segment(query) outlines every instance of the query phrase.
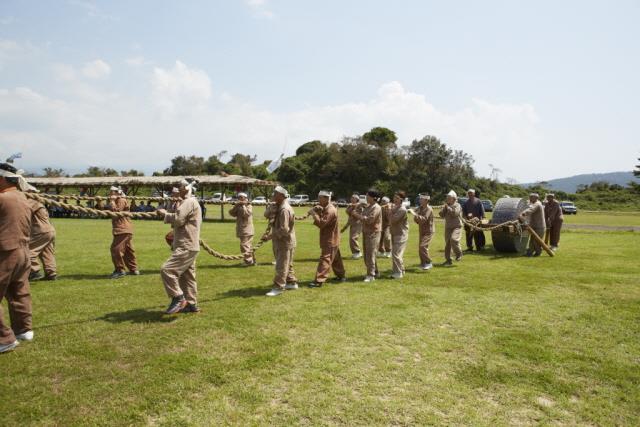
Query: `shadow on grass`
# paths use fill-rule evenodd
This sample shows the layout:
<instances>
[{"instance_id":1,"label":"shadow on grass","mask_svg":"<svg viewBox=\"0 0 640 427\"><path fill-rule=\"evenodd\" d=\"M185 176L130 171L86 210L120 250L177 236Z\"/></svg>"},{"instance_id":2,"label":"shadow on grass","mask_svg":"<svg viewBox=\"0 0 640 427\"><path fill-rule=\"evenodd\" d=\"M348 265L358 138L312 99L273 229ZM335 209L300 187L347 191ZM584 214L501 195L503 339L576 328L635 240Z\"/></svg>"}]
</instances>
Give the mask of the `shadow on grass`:
<instances>
[{"instance_id":1,"label":"shadow on grass","mask_svg":"<svg viewBox=\"0 0 640 427\"><path fill-rule=\"evenodd\" d=\"M259 287L244 288L238 289L234 289L221 293L217 294L216 298L213 298L214 301L230 298L245 298L260 297L264 297L269 290L268 286L261 286Z\"/></svg>"},{"instance_id":2,"label":"shadow on grass","mask_svg":"<svg viewBox=\"0 0 640 427\"><path fill-rule=\"evenodd\" d=\"M165 315L163 311L159 310L139 309L128 310L128 311L108 313L103 316L97 318L94 320L106 321L112 323L148 323L153 322L168 323L176 320L178 316L171 316Z\"/></svg>"},{"instance_id":3,"label":"shadow on grass","mask_svg":"<svg viewBox=\"0 0 640 427\"><path fill-rule=\"evenodd\" d=\"M68 279L73 280L99 280L112 281L116 282L126 277L131 278L144 276L157 275L160 273L160 270L143 270L140 276L128 275L118 279L111 279L110 277L111 273L105 274L64 274L59 276L58 280Z\"/></svg>"}]
</instances>

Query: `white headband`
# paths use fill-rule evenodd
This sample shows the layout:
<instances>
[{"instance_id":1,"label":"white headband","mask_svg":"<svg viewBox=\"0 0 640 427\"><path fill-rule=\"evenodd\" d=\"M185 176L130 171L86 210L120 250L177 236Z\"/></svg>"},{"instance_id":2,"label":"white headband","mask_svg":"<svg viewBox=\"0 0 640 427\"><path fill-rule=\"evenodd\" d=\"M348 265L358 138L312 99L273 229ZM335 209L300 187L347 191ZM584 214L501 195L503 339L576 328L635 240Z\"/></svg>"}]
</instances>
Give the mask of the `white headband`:
<instances>
[{"instance_id":1,"label":"white headband","mask_svg":"<svg viewBox=\"0 0 640 427\"><path fill-rule=\"evenodd\" d=\"M23 171L22 170L18 170L14 173L0 168L0 176L7 178L17 178L18 182L17 181L17 186L21 191L25 192L33 188L25 179L22 175Z\"/></svg>"}]
</instances>

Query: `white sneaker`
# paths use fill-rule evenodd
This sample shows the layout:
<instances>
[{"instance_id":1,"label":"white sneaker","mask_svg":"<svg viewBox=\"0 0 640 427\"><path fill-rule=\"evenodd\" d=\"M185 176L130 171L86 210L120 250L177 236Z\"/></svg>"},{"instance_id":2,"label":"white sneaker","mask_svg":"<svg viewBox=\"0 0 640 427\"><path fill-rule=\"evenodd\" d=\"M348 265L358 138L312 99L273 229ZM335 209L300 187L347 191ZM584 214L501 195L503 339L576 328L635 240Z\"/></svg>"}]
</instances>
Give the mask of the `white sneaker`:
<instances>
[{"instance_id":1,"label":"white sneaker","mask_svg":"<svg viewBox=\"0 0 640 427\"><path fill-rule=\"evenodd\" d=\"M19 342L17 340L12 343L8 344L0 345L0 353L2 353L7 352L12 350L19 345Z\"/></svg>"},{"instance_id":2,"label":"white sneaker","mask_svg":"<svg viewBox=\"0 0 640 427\"><path fill-rule=\"evenodd\" d=\"M297 283L289 283L285 285L285 289L288 290L295 290L299 287Z\"/></svg>"},{"instance_id":3,"label":"white sneaker","mask_svg":"<svg viewBox=\"0 0 640 427\"><path fill-rule=\"evenodd\" d=\"M424 264L421 266L422 270L429 270L433 268L433 267L432 263L427 263L429 264Z\"/></svg>"},{"instance_id":4,"label":"white sneaker","mask_svg":"<svg viewBox=\"0 0 640 427\"><path fill-rule=\"evenodd\" d=\"M399 279L403 277L403 275L404 274L400 273L395 272L397 273L392 273L391 276L392 279Z\"/></svg>"},{"instance_id":5,"label":"white sneaker","mask_svg":"<svg viewBox=\"0 0 640 427\"><path fill-rule=\"evenodd\" d=\"M276 261L272 261L271 263L272 265L276 265Z\"/></svg>"},{"instance_id":6,"label":"white sneaker","mask_svg":"<svg viewBox=\"0 0 640 427\"><path fill-rule=\"evenodd\" d=\"M362 281L369 283L367 282L371 282L375 280L375 277L371 276L365 276L364 280Z\"/></svg>"},{"instance_id":7,"label":"white sneaker","mask_svg":"<svg viewBox=\"0 0 640 427\"><path fill-rule=\"evenodd\" d=\"M34 337L34 332L31 330L20 334L16 335L16 339L20 341L32 341Z\"/></svg>"},{"instance_id":8,"label":"white sneaker","mask_svg":"<svg viewBox=\"0 0 640 427\"><path fill-rule=\"evenodd\" d=\"M281 295L284 291L284 290L276 288L273 288L265 295L270 297L277 296Z\"/></svg>"},{"instance_id":9,"label":"white sneaker","mask_svg":"<svg viewBox=\"0 0 640 427\"><path fill-rule=\"evenodd\" d=\"M391 258L392 255L391 252L387 252L385 255L385 258Z\"/></svg>"},{"instance_id":10,"label":"white sneaker","mask_svg":"<svg viewBox=\"0 0 640 427\"><path fill-rule=\"evenodd\" d=\"M351 258L352 259L360 259L362 257L361 253L354 253Z\"/></svg>"}]
</instances>

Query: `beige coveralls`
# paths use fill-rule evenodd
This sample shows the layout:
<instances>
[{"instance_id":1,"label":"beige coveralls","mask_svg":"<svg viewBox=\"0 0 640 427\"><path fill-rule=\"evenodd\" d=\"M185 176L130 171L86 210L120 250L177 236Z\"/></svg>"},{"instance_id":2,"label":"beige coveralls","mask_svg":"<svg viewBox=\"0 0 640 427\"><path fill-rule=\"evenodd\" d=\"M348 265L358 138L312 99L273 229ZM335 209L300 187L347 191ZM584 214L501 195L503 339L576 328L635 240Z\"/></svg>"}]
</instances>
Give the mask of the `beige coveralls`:
<instances>
[{"instance_id":1,"label":"beige coveralls","mask_svg":"<svg viewBox=\"0 0 640 427\"><path fill-rule=\"evenodd\" d=\"M445 204L439 213L439 216L445 220L445 258L447 262L451 261L451 251L452 249L457 259L462 256L462 252L460 244L461 237L462 223L460 217L462 209L459 203L455 202L451 205Z\"/></svg>"},{"instance_id":2,"label":"beige coveralls","mask_svg":"<svg viewBox=\"0 0 640 427\"><path fill-rule=\"evenodd\" d=\"M314 223L320 230L320 243L321 253L315 277L315 282L320 284L325 282L328 278L329 272L332 268L336 277L341 278L345 277L345 270L339 248L340 244L340 232L337 211L335 207L330 203L324 208L320 214L313 214Z\"/></svg>"},{"instance_id":3,"label":"beige coveralls","mask_svg":"<svg viewBox=\"0 0 640 427\"><path fill-rule=\"evenodd\" d=\"M353 212L358 209L358 205L349 204L346 209L346 213L348 216L348 223L350 227L349 232L350 239L349 240L350 249L353 254L360 254L360 247L358 242L360 234L362 233L362 224L360 220L352 216Z\"/></svg>"},{"instance_id":4,"label":"beige coveralls","mask_svg":"<svg viewBox=\"0 0 640 427\"><path fill-rule=\"evenodd\" d=\"M435 227L433 211L431 206L428 205L425 207L420 206L416 211L416 215L414 217L414 222L419 225L419 255L421 264L431 264L432 262L429 253L429 246L435 232Z\"/></svg>"},{"instance_id":5,"label":"beige coveralls","mask_svg":"<svg viewBox=\"0 0 640 427\"><path fill-rule=\"evenodd\" d=\"M387 205L381 206L382 212L382 222L381 237L379 246L378 251L386 253L391 252L392 242L389 219L390 213L392 208L390 203L385 204Z\"/></svg>"},{"instance_id":6,"label":"beige coveralls","mask_svg":"<svg viewBox=\"0 0 640 427\"><path fill-rule=\"evenodd\" d=\"M362 215L362 226L364 246L364 260L366 267L366 275L376 277L379 275L377 264L376 254L380 240L382 224L382 211L380 205L375 202L374 203L364 208Z\"/></svg>"},{"instance_id":7,"label":"beige coveralls","mask_svg":"<svg viewBox=\"0 0 640 427\"><path fill-rule=\"evenodd\" d=\"M195 197L188 197L178 206L175 213L167 213L164 218L164 222L172 225L174 237L172 245L172 253L168 260L162 265L161 274L166 292L172 298L184 295L187 302L193 305L197 305L196 259L200 249L199 241L202 216L200 205Z\"/></svg>"},{"instance_id":8,"label":"beige coveralls","mask_svg":"<svg viewBox=\"0 0 640 427\"><path fill-rule=\"evenodd\" d=\"M132 243L133 229L131 219L126 217L112 219L112 226L113 240L110 250L115 270L122 272L127 268L132 272L138 270L135 253ZM111 204L111 211L118 212L129 211L129 203L125 198L117 197Z\"/></svg>"},{"instance_id":9,"label":"beige coveralls","mask_svg":"<svg viewBox=\"0 0 640 427\"><path fill-rule=\"evenodd\" d=\"M405 270L404 267L403 256L407 245L409 228L407 218L407 209L402 205L398 207L394 205L389 212L389 221L392 244L392 267L393 273L403 274Z\"/></svg>"},{"instance_id":10,"label":"beige coveralls","mask_svg":"<svg viewBox=\"0 0 640 427\"><path fill-rule=\"evenodd\" d=\"M240 249L241 253L244 257L244 263L249 265L254 263L254 260L252 248L252 241L254 234L254 230L252 210L252 206L249 204L237 203L233 207L229 212L231 216L236 218L236 235L240 240Z\"/></svg>"},{"instance_id":11,"label":"beige coveralls","mask_svg":"<svg viewBox=\"0 0 640 427\"><path fill-rule=\"evenodd\" d=\"M560 238L560 234L563 222L563 214L562 209L559 202L554 199L546 204L544 208L546 224L549 229L549 234L550 246L554 247L558 247Z\"/></svg>"},{"instance_id":12,"label":"beige coveralls","mask_svg":"<svg viewBox=\"0 0 640 427\"><path fill-rule=\"evenodd\" d=\"M55 241L56 233L54 228L49 219L47 208L41 203L33 199L27 199L32 211L32 221L29 247L30 251L31 267L31 272L36 273L40 271L40 266L39 259L41 260L44 268L45 275L48 277L56 276L57 272L55 253Z\"/></svg>"},{"instance_id":13,"label":"beige coveralls","mask_svg":"<svg viewBox=\"0 0 640 427\"><path fill-rule=\"evenodd\" d=\"M273 288L285 289L286 284L297 283L293 267L293 260L296 243L296 236L294 228L295 219L294 212L289 203L285 200L277 208L274 223L271 234L276 258L275 275L273 281Z\"/></svg>"},{"instance_id":14,"label":"beige coveralls","mask_svg":"<svg viewBox=\"0 0 640 427\"><path fill-rule=\"evenodd\" d=\"M544 238L546 228L543 204L538 200L534 203L530 203L528 208L520 214L528 218L528 225L542 238ZM539 255L542 249L541 245L532 237L530 237L528 251Z\"/></svg>"},{"instance_id":15,"label":"beige coveralls","mask_svg":"<svg viewBox=\"0 0 640 427\"><path fill-rule=\"evenodd\" d=\"M32 303L28 278L30 271L30 261L29 244L31 224L31 209L24 194L13 188L0 192L0 344L5 345L16 341L15 335L32 330ZM7 298L11 327L5 325L3 309L1 303L3 298Z\"/></svg>"}]
</instances>

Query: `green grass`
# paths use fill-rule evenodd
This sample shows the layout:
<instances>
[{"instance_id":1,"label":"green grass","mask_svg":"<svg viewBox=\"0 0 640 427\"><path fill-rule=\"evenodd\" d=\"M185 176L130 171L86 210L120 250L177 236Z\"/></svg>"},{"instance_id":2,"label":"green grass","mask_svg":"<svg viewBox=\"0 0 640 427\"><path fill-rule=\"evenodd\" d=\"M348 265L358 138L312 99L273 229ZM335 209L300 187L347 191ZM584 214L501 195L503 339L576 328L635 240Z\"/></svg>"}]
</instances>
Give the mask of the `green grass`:
<instances>
[{"instance_id":1,"label":"green grass","mask_svg":"<svg viewBox=\"0 0 640 427\"><path fill-rule=\"evenodd\" d=\"M487 425L526 424L635 425L640 411L640 235L630 232L565 231L557 257L526 258L487 253L468 256L453 267L418 273L415 224L406 255L407 275L402 281L382 280L363 284L364 262L346 260L348 283L288 292L277 298L266 298L273 274L269 245L258 251L260 266L248 269L201 254L197 260L201 314L163 316L167 300L157 271L170 253L163 239L167 226L155 221L136 221L134 243L144 275L113 281L105 278L112 270L109 253L110 221L101 220L63 220L56 220L60 281L33 284L35 340L2 357L0 416L3 425L407 425L444 424ZM316 229L307 221L296 224L299 244L294 265L298 276L305 283L312 279L318 254ZM202 236L212 247L231 254L239 250L232 223L205 223ZM432 249L435 261L443 261L442 223ZM379 262L384 273L390 273L390 259ZM258 221L256 228L261 232L266 223ZM348 253L346 239L341 246Z\"/></svg>"},{"instance_id":2,"label":"green grass","mask_svg":"<svg viewBox=\"0 0 640 427\"><path fill-rule=\"evenodd\" d=\"M599 225L616 226L635 226L640 227L640 212L586 212L582 211L575 215L564 215L564 223L569 224Z\"/></svg>"}]
</instances>

